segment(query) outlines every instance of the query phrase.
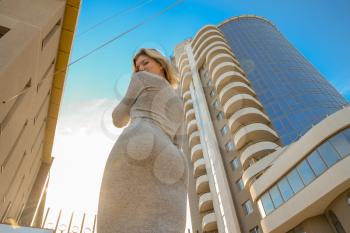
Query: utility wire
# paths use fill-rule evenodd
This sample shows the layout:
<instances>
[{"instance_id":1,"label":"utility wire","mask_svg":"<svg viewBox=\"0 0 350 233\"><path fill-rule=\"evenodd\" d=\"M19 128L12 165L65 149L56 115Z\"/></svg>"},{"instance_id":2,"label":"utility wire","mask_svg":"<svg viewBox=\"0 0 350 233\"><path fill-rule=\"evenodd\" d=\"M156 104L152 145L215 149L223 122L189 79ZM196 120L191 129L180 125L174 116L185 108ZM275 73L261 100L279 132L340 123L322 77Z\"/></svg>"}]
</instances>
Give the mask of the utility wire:
<instances>
[{"instance_id":1,"label":"utility wire","mask_svg":"<svg viewBox=\"0 0 350 233\"><path fill-rule=\"evenodd\" d=\"M112 19L128 13L141 7L148 4L154 0L142 0L130 6L125 9L114 14L110 16L105 18L99 22L93 25L77 35L77 38L89 32L99 26Z\"/></svg>"},{"instance_id":2,"label":"utility wire","mask_svg":"<svg viewBox=\"0 0 350 233\"><path fill-rule=\"evenodd\" d=\"M58 73L64 72L72 65L78 62L104 47L118 39L127 34L135 30L144 24L155 19L157 17L163 14L181 3L186 0L176 0L176 1L167 7L160 11L155 14L152 15L143 20L139 23L135 25L127 30L117 35L94 49L93 49L85 54L69 63L65 68L56 71L54 74L55 75Z\"/></svg>"}]
</instances>

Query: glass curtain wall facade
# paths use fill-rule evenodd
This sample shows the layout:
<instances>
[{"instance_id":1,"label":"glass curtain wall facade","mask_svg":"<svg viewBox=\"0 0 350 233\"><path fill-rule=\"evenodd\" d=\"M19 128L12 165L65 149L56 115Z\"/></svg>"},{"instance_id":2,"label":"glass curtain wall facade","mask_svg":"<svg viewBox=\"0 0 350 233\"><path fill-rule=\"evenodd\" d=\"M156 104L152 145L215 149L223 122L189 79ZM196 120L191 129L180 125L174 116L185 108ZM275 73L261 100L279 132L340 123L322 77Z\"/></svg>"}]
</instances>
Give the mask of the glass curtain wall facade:
<instances>
[{"instance_id":1,"label":"glass curtain wall facade","mask_svg":"<svg viewBox=\"0 0 350 233\"><path fill-rule=\"evenodd\" d=\"M269 116L283 143L287 145L296 140L309 129L327 116L347 105L346 101L324 77L297 51L269 21L256 17L248 17L240 18L238 17L234 20L229 20L218 27L223 33L226 39L238 58L266 112Z\"/></svg>"}]
</instances>

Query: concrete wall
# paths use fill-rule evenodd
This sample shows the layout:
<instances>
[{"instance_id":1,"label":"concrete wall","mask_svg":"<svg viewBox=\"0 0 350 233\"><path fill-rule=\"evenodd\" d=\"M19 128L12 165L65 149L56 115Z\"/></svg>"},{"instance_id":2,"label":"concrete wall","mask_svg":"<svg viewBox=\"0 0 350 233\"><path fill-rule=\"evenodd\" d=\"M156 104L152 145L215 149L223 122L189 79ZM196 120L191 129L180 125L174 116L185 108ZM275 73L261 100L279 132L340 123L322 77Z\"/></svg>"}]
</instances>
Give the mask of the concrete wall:
<instances>
[{"instance_id":1,"label":"concrete wall","mask_svg":"<svg viewBox=\"0 0 350 233\"><path fill-rule=\"evenodd\" d=\"M0 27L9 29L6 33L2 30L0 41L0 155L0 222L10 218L18 220L24 210L33 186L37 179L37 175L42 164L50 164L52 159L51 153L60 100L65 76L65 72L57 75L57 65L66 66L69 57L80 1L74 0L61 1L55 0L1 0L0 5ZM64 61L59 54L65 51L67 55ZM42 192L43 186L37 188L36 192ZM38 206L37 200L30 200Z\"/></svg>"}]
</instances>

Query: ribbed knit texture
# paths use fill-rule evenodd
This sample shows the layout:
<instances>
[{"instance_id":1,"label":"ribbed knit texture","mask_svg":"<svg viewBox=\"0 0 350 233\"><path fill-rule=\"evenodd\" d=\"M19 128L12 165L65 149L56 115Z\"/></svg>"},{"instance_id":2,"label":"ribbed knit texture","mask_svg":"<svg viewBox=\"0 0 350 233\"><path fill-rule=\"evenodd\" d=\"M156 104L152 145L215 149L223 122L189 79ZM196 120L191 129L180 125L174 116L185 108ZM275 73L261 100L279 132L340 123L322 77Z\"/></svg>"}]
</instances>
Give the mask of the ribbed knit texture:
<instances>
[{"instance_id":1,"label":"ribbed knit texture","mask_svg":"<svg viewBox=\"0 0 350 233\"><path fill-rule=\"evenodd\" d=\"M139 72L134 74L130 82L126 95L114 110L112 115L114 124L118 127L123 127L130 122L119 137L111 151L105 169L100 194L98 213L98 233L181 233L185 232L186 214L186 199L188 179L188 169L184 155L180 149L184 134L184 123L183 102L175 91L163 77L146 72Z\"/></svg>"}]
</instances>

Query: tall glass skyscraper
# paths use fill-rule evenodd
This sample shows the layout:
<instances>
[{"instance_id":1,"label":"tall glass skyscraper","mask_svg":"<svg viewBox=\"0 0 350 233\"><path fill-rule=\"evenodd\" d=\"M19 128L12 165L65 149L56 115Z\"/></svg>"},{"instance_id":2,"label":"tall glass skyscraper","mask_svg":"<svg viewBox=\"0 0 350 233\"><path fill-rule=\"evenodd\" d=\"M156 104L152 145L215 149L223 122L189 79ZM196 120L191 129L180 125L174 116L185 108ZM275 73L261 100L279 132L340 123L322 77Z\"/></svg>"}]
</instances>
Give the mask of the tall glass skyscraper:
<instances>
[{"instance_id":1,"label":"tall glass skyscraper","mask_svg":"<svg viewBox=\"0 0 350 233\"><path fill-rule=\"evenodd\" d=\"M187 137L184 141L183 150L188 156L191 177L189 183L188 193L192 224L192 232L197 233L303 233L307 232L328 233L350 233L350 174L348 170L350 166L350 108L345 100L326 80L283 36L272 23L261 17L248 15L230 18L217 26L208 25L199 30L192 40L187 40L175 47L174 62L181 76L179 92L183 96Z\"/></svg>"},{"instance_id":2,"label":"tall glass skyscraper","mask_svg":"<svg viewBox=\"0 0 350 233\"><path fill-rule=\"evenodd\" d=\"M313 65L308 62L298 50L291 45L272 23L265 19L258 17L238 17L233 20L226 21L217 27L223 32L225 38L243 67L259 99L263 105L282 141L286 145L294 141L308 130L312 125L316 124L329 115L337 111L347 104L346 100L338 93Z\"/></svg>"}]
</instances>

